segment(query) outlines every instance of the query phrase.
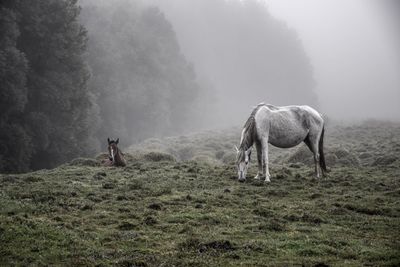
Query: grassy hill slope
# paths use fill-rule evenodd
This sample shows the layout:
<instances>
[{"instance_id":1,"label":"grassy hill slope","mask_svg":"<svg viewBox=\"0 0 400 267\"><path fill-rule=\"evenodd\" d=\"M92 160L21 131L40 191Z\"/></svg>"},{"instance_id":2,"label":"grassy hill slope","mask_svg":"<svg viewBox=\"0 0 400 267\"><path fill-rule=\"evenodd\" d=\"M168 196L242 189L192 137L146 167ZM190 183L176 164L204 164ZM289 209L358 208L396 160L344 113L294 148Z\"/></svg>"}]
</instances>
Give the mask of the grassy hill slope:
<instances>
[{"instance_id":1,"label":"grassy hill slope","mask_svg":"<svg viewBox=\"0 0 400 267\"><path fill-rule=\"evenodd\" d=\"M270 184L249 179L244 183L237 182L235 170L230 153L238 135L232 132L204 133L190 136L148 141L129 149L128 166L124 168L108 168L99 166L99 159L78 159L52 170L45 170L19 175L0 175L0 265L133 266L289 266L295 265L316 266L347 265L398 266L400 262L400 160L400 124L372 122L362 125L329 128L326 144L331 170L328 178L314 180L309 163L309 155L301 149L274 152ZM150 153L149 143L164 146ZM192 153L186 159L182 155L181 146ZM254 164L250 170L250 176L254 176L257 168Z\"/></svg>"}]
</instances>

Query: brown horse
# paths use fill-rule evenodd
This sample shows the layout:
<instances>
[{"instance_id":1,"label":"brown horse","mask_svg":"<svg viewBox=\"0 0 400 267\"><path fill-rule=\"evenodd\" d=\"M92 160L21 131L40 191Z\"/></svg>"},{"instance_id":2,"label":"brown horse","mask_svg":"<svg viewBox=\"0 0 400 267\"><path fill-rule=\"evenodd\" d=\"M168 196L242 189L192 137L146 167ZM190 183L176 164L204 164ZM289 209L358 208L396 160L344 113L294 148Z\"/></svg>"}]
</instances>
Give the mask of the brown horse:
<instances>
[{"instance_id":1,"label":"brown horse","mask_svg":"<svg viewBox=\"0 0 400 267\"><path fill-rule=\"evenodd\" d=\"M109 160L109 164L106 165L117 166L122 166L122 167L126 166L126 161L122 152L117 146L119 142L119 138L114 141L115 140L110 140L110 138L107 139L108 143Z\"/></svg>"}]
</instances>

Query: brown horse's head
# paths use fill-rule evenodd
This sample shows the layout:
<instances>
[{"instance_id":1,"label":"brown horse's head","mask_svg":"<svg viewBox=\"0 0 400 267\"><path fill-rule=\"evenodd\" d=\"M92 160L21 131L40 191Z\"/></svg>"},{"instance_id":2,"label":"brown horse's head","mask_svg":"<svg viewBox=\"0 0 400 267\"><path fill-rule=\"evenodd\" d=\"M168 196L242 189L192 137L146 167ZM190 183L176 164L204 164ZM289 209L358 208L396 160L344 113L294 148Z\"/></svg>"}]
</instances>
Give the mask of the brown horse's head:
<instances>
[{"instance_id":1,"label":"brown horse's head","mask_svg":"<svg viewBox=\"0 0 400 267\"><path fill-rule=\"evenodd\" d=\"M115 139L117 140L113 140L109 138L106 140L108 141L108 145L109 159L114 163L115 163L116 155L117 155L119 151L118 146L117 146L119 142L119 138Z\"/></svg>"}]
</instances>

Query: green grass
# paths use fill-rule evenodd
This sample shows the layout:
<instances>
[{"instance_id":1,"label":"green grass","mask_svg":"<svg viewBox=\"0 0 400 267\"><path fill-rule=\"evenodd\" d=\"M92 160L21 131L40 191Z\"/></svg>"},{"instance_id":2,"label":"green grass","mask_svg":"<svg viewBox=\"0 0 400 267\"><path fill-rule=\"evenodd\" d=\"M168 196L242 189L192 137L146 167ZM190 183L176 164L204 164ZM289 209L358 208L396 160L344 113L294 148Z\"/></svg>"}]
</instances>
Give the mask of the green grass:
<instances>
[{"instance_id":1,"label":"green grass","mask_svg":"<svg viewBox=\"0 0 400 267\"><path fill-rule=\"evenodd\" d=\"M59 168L18 175L0 175L0 265L123 266L348 266L400 266L400 167L398 159L380 161L359 157L369 147L368 152L375 158L395 155L399 142L399 127L389 126L375 130L360 126L349 129L344 128L328 137L331 142L327 147L339 147L348 151L361 162L358 166L337 161L327 178L317 180L313 178L312 169L304 163L286 163L287 159L278 157L271 170L272 182L267 184L249 178L245 183L237 182L234 165L208 160L199 162L174 160L170 155L150 153L128 155L128 166L124 168L105 168L97 165L95 160L78 159ZM195 151L201 150L206 141L192 141L198 145ZM248 175L254 176L257 168L253 164ZM351 133L363 133L359 141ZM187 147L194 147L188 140ZM385 138L392 133L392 138Z\"/></svg>"}]
</instances>

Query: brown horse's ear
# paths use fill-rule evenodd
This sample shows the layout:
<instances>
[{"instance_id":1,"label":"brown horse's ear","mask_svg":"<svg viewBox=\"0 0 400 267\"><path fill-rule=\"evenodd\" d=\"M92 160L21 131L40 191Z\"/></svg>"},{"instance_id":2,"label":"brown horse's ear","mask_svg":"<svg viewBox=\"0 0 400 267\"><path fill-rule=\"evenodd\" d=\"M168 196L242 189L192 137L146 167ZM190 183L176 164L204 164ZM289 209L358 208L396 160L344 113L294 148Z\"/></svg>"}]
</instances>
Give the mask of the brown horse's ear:
<instances>
[{"instance_id":1,"label":"brown horse's ear","mask_svg":"<svg viewBox=\"0 0 400 267\"><path fill-rule=\"evenodd\" d=\"M116 143L117 145L119 142L119 138L117 138Z\"/></svg>"},{"instance_id":2,"label":"brown horse's ear","mask_svg":"<svg viewBox=\"0 0 400 267\"><path fill-rule=\"evenodd\" d=\"M110 140L111 139L107 138L108 144L110 144Z\"/></svg>"}]
</instances>

